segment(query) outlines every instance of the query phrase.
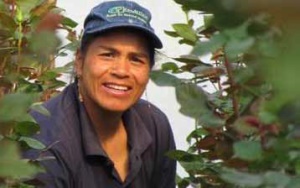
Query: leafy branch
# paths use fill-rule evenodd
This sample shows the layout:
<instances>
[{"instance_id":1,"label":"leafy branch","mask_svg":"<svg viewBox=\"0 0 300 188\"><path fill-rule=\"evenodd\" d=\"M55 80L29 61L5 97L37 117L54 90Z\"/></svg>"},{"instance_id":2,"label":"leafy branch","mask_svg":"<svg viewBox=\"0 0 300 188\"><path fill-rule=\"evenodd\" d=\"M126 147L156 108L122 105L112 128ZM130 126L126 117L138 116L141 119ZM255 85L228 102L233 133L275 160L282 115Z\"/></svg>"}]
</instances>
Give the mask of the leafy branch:
<instances>
[{"instance_id":1,"label":"leafy branch","mask_svg":"<svg viewBox=\"0 0 300 188\"><path fill-rule=\"evenodd\" d=\"M35 161L23 159L21 154L28 149L35 149L43 151L46 145L31 137L40 131L39 127L35 121L28 113L32 108L46 115L50 115L44 107L39 102L47 99L59 92L59 88L66 84L59 80L60 75L70 70L70 64L55 69L54 61L56 57L65 55L61 52L73 52L74 48L78 43L78 39L74 29L76 22L62 15L62 12L58 12L56 5L56 1L50 0L14 0L10 1L0 1L0 187L28 187L40 186L39 182L32 180L36 173L43 172L42 168L35 164ZM68 44L62 46L60 41L56 34L58 29L67 31Z\"/></svg>"},{"instance_id":2,"label":"leafy branch","mask_svg":"<svg viewBox=\"0 0 300 188\"><path fill-rule=\"evenodd\" d=\"M162 70L152 73L152 80L160 86L175 86L177 100L180 105L179 111L183 114L195 119L197 124L191 134L186 137L191 147L186 151L173 151L169 153L170 157L178 160L188 173L188 177L179 178L178 186L182 188L192 185L206 188L217 187L223 188L240 187L300 187L300 153L298 128L300 123L299 87L296 87L300 68L298 61L300 38L298 31L300 25L297 20L300 16L298 8L292 0L275 2L268 0L264 0L259 2L231 0L174 0L182 6L183 11L187 16L189 11L197 11L204 15L204 25L198 26L194 25L194 20L188 17L186 23L179 23L173 24L174 31L165 31L167 35L180 39L179 44L187 44L193 47L190 54L178 57L162 65ZM211 60L207 62L201 62L200 57L208 54L212 56ZM176 75L183 72L188 72L191 77L187 78L181 78ZM214 90L207 91L206 88L200 87L206 84L212 85ZM283 11L282 7L290 7Z\"/></svg>"}]
</instances>

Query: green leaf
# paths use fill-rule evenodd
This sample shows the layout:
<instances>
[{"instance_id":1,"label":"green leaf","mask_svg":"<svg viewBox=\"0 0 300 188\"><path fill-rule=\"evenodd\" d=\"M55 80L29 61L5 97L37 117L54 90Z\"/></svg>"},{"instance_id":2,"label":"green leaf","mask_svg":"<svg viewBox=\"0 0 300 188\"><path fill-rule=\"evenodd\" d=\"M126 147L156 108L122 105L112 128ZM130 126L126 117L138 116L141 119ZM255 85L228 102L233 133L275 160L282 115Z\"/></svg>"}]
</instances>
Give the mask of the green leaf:
<instances>
[{"instance_id":1,"label":"green leaf","mask_svg":"<svg viewBox=\"0 0 300 188\"><path fill-rule=\"evenodd\" d=\"M296 162L295 167L295 168L297 175L300 175L300 159L296 160L295 164Z\"/></svg>"},{"instance_id":2,"label":"green leaf","mask_svg":"<svg viewBox=\"0 0 300 188\"><path fill-rule=\"evenodd\" d=\"M251 37L246 38L241 40L237 39L232 39L227 42L225 46L225 51L228 57L232 59L243 53L247 52L254 44L255 43L255 39Z\"/></svg>"},{"instance_id":3,"label":"green leaf","mask_svg":"<svg viewBox=\"0 0 300 188\"><path fill-rule=\"evenodd\" d=\"M42 88L40 84L41 83L34 83L27 81L29 80L24 79L20 79L19 82L19 83L18 87L17 92L24 93L35 93L42 92Z\"/></svg>"},{"instance_id":4,"label":"green leaf","mask_svg":"<svg viewBox=\"0 0 300 188\"><path fill-rule=\"evenodd\" d=\"M170 62L166 63L163 63L161 69L166 72L167 71L172 71L170 72L174 73L178 72L179 68L176 63Z\"/></svg>"},{"instance_id":5,"label":"green leaf","mask_svg":"<svg viewBox=\"0 0 300 188\"><path fill-rule=\"evenodd\" d=\"M210 66L211 65L206 64L199 59L199 56L194 55L190 54L192 55L183 55L178 58L172 58L175 60L183 63L196 64L202 64Z\"/></svg>"},{"instance_id":6,"label":"green leaf","mask_svg":"<svg viewBox=\"0 0 300 188\"><path fill-rule=\"evenodd\" d=\"M17 27L17 25L12 17L4 12L1 12L0 10L0 28L2 29L9 30L11 32L15 31Z\"/></svg>"},{"instance_id":7,"label":"green leaf","mask_svg":"<svg viewBox=\"0 0 300 188\"><path fill-rule=\"evenodd\" d=\"M173 150L175 151L171 151L167 152L167 153L166 155L171 158L173 159L180 160L186 156L190 156L191 154L185 151L179 150Z\"/></svg>"},{"instance_id":8,"label":"green leaf","mask_svg":"<svg viewBox=\"0 0 300 188\"><path fill-rule=\"evenodd\" d=\"M206 169L207 167L207 165L202 161L198 161L186 162L182 162L181 160L180 164L185 170L186 171L190 173L193 172L201 171Z\"/></svg>"},{"instance_id":9,"label":"green leaf","mask_svg":"<svg viewBox=\"0 0 300 188\"><path fill-rule=\"evenodd\" d=\"M267 172L264 176L264 178L265 184L271 187L277 187L275 188L286 187L288 185L291 179L288 175L285 174L280 172Z\"/></svg>"},{"instance_id":10,"label":"green leaf","mask_svg":"<svg viewBox=\"0 0 300 188\"><path fill-rule=\"evenodd\" d=\"M262 185L264 180L262 175L257 174L259 175L250 174L248 173L240 172L234 169L228 169L224 168L221 173L221 178L225 181L233 184L236 185L244 187L258 187Z\"/></svg>"},{"instance_id":11,"label":"green leaf","mask_svg":"<svg viewBox=\"0 0 300 188\"><path fill-rule=\"evenodd\" d=\"M232 59L233 58L234 58L238 55L244 53L248 50L254 45L255 41L255 39L251 36L250 36L248 32L249 22L244 22L244 23L237 27L230 29L224 30L223 34L228 38L228 42L227 40L225 47L225 51L228 57Z\"/></svg>"},{"instance_id":12,"label":"green leaf","mask_svg":"<svg viewBox=\"0 0 300 188\"><path fill-rule=\"evenodd\" d=\"M0 1L0 11L5 11L6 8L5 5L4 1ZM1 15L0 17L1 19Z\"/></svg>"},{"instance_id":13,"label":"green leaf","mask_svg":"<svg viewBox=\"0 0 300 188\"><path fill-rule=\"evenodd\" d=\"M40 81L45 81L52 80L60 76L59 75L59 74L51 70L49 70L45 72L37 79Z\"/></svg>"},{"instance_id":14,"label":"green leaf","mask_svg":"<svg viewBox=\"0 0 300 188\"><path fill-rule=\"evenodd\" d=\"M19 188L35 188L35 186L21 183L18 187Z\"/></svg>"},{"instance_id":15,"label":"green leaf","mask_svg":"<svg viewBox=\"0 0 300 188\"><path fill-rule=\"evenodd\" d=\"M180 39L178 42L180 45L185 44L191 46L191 47L195 45L195 42L193 42L189 40L184 39Z\"/></svg>"},{"instance_id":16,"label":"green leaf","mask_svg":"<svg viewBox=\"0 0 300 188\"><path fill-rule=\"evenodd\" d=\"M280 105L285 103L299 98L300 92L300 87L294 87L298 84L300 65L298 62L300 45L300 35L296 32L288 34L291 36L286 37L282 40L282 44L280 44L280 53L274 58L269 58L265 60L262 71L266 77L266 80L271 83L273 88L275 92L274 101L275 105L275 99Z\"/></svg>"},{"instance_id":17,"label":"green leaf","mask_svg":"<svg viewBox=\"0 0 300 188\"><path fill-rule=\"evenodd\" d=\"M39 5L44 1L42 0L16 0L16 5L17 3L18 7L24 16L24 20L29 18L29 14L32 9Z\"/></svg>"},{"instance_id":18,"label":"green leaf","mask_svg":"<svg viewBox=\"0 0 300 188\"><path fill-rule=\"evenodd\" d=\"M222 34L214 34L211 39L208 41L201 42L197 42L193 49L191 53L198 56L204 55L208 53L214 52L218 50L223 47L227 40L226 36Z\"/></svg>"},{"instance_id":19,"label":"green leaf","mask_svg":"<svg viewBox=\"0 0 300 188\"><path fill-rule=\"evenodd\" d=\"M251 23L247 21L233 28L224 30L223 33L226 36L231 39L244 39L250 37L248 32L248 28L250 24Z\"/></svg>"},{"instance_id":20,"label":"green leaf","mask_svg":"<svg viewBox=\"0 0 300 188\"><path fill-rule=\"evenodd\" d=\"M176 184L178 187L179 188L186 188L190 185L190 181L189 178L182 178L176 174Z\"/></svg>"},{"instance_id":21,"label":"green leaf","mask_svg":"<svg viewBox=\"0 0 300 188\"><path fill-rule=\"evenodd\" d=\"M182 114L195 118L199 118L202 113L207 111L206 105L207 99L207 97L204 91L199 87L194 84L182 84L176 87L176 96L177 100L181 106L180 111Z\"/></svg>"},{"instance_id":22,"label":"green leaf","mask_svg":"<svg viewBox=\"0 0 300 188\"><path fill-rule=\"evenodd\" d=\"M262 148L260 142L256 141L240 141L234 143L234 149L235 157L237 157L241 159L251 161L258 160L262 158Z\"/></svg>"},{"instance_id":23,"label":"green leaf","mask_svg":"<svg viewBox=\"0 0 300 188\"><path fill-rule=\"evenodd\" d=\"M169 158L180 161L188 162L195 161L203 161L200 155L197 155L189 153L185 151L179 150L171 150L173 151L168 151L166 154Z\"/></svg>"},{"instance_id":24,"label":"green leaf","mask_svg":"<svg viewBox=\"0 0 300 188\"><path fill-rule=\"evenodd\" d=\"M205 28L207 28L211 27L212 23L212 21L214 17L213 15L205 15L203 16L204 24Z\"/></svg>"},{"instance_id":25,"label":"green leaf","mask_svg":"<svg viewBox=\"0 0 300 188\"><path fill-rule=\"evenodd\" d=\"M192 27L187 24L174 24L172 25L177 34L180 36L184 39L192 42L196 42L198 39L198 38L195 31L194 31Z\"/></svg>"},{"instance_id":26,"label":"green leaf","mask_svg":"<svg viewBox=\"0 0 300 188\"><path fill-rule=\"evenodd\" d=\"M273 40L266 38L268 39L263 38L265 39L262 39L258 41L256 41L257 45L256 43L258 50L258 52L262 54L263 56L268 57L275 57L277 53L278 54L279 54L279 50L280 50L276 45L276 44Z\"/></svg>"},{"instance_id":27,"label":"green leaf","mask_svg":"<svg viewBox=\"0 0 300 188\"><path fill-rule=\"evenodd\" d=\"M164 33L169 36L172 37L177 38L175 37L179 37L180 36L176 33L178 32L170 31L165 30Z\"/></svg>"},{"instance_id":28,"label":"green leaf","mask_svg":"<svg viewBox=\"0 0 300 188\"><path fill-rule=\"evenodd\" d=\"M206 130L202 128L197 128L199 129L194 130L190 133L186 139L188 143L191 143L191 139L196 138L194 139L198 138L202 138L204 136L209 134Z\"/></svg>"},{"instance_id":29,"label":"green leaf","mask_svg":"<svg viewBox=\"0 0 300 188\"><path fill-rule=\"evenodd\" d=\"M79 45L78 41L73 41L75 42L71 42L64 46L59 49L61 50L69 50L74 52L78 49Z\"/></svg>"},{"instance_id":30,"label":"green leaf","mask_svg":"<svg viewBox=\"0 0 300 188\"><path fill-rule=\"evenodd\" d=\"M60 57L64 57L68 56L68 53L64 52L61 52L56 55Z\"/></svg>"},{"instance_id":31,"label":"green leaf","mask_svg":"<svg viewBox=\"0 0 300 188\"><path fill-rule=\"evenodd\" d=\"M192 69L191 68L191 72L197 75L198 76L207 76L207 72L213 73L211 72L217 68L215 68L209 65L200 65L198 66L197 66Z\"/></svg>"},{"instance_id":32,"label":"green leaf","mask_svg":"<svg viewBox=\"0 0 300 188\"><path fill-rule=\"evenodd\" d=\"M31 107L31 109L40 113L44 115L49 117L51 115L49 111L43 106L43 103L39 102L38 103L34 103Z\"/></svg>"},{"instance_id":33,"label":"green leaf","mask_svg":"<svg viewBox=\"0 0 300 188\"><path fill-rule=\"evenodd\" d=\"M57 67L53 69L51 69L51 71L56 73L58 74L67 73L71 71L72 71L72 70L74 66L74 62L72 61L68 63L61 67Z\"/></svg>"},{"instance_id":34,"label":"green leaf","mask_svg":"<svg viewBox=\"0 0 300 188\"><path fill-rule=\"evenodd\" d=\"M43 84L43 88L44 90L51 89L57 89L65 86L66 84L65 82L60 80L54 79L52 80L47 81L47 82L44 86Z\"/></svg>"},{"instance_id":35,"label":"green leaf","mask_svg":"<svg viewBox=\"0 0 300 188\"><path fill-rule=\"evenodd\" d=\"M16 126L14 130L15 130L17 134L24 136L31 136L37 133L40 129L39 125L37 123L33 122L19 122Z\"/></svg>"},{"instance_id":36,"label":"green leaf","mask_svg":"<svg viewBox=\"0 0 300 188\"><path fill-rule=\"evenodd\" d=\"M165 73L161 71L152 71L150 75L152 81L159 86L175 86L181 82L180 79L179 79L176 77L167 73Z\"/></svg>"},{"instance_id":37,"label":"green leaf","mask_svg":"<svg viewBox=\"0 0 300 188\"><path fill-rule=\"evenodd\" d=\"M67 17L63 17L62 24L63 25L67 26L71 28L74 28L79 24L73 20L72 19Z\"/></svg>"},{"instance_id":38,"label":"green leaf","mask_svg":"<svg viewBox=\"0 0 300 188\"><path fill-rule=\"evenodd\" d=\"M36 173L42 172L41 168L38 167L34 165L28 163L28 161L20 159L20 154L16 143L14 142L2 141L0 143L0 177L12 178L16 179L25 178L29 178L33 177Z\"/></svg>"},{"instance_id":39,"label":"green leaf","mask_svg":"<svg viewBox=\"0 0 300 188\"><path fill-rule=\"evenodd\" d=\"M277 121L278 121L278 117L274 114L268 111L266 111L263 109L261 110L260 110L258 114L259 118L260 119L262 123L267 124L271 124Z\"/></svg>"},{"instance_id":40,"label":"green leaf","mask_svg":"<svg viewBox=\"0 0 300 188\"><path fill-rule=\"evenodd\" d=\"M33 93L33 94L14 93L16 94L10 94L6 95L1 99L0 104L0 122L17 121L28 120L28 110L31 105L34 101L38 99L38 94Z\"/></svg>"},{"instance_id":41,"label":"green leaf","mask_svg":"<svg viewBox=\"0 0 300 188\"><path fill-rule=\"evenodd\" d=\"M191 27L193 27L195 23L196 22L192 19L191 18L188 22L188 25Z\"/></svg>"},{"instance_id":42,"label":"green leaf","mask_svg":"<svg viewBox=\"0 0 300 188\"><path fill-rule=\"evenodd\" d=\"M209 127L216 127L223 126L225 122L221 119L218 117L214 115L213 111L209 108L207 104L208 104L207 94L205 91L195 84L189 83L185 83L187 84L181 84L176 87L176 98L180 105L180 112L184 115L194 118L198 120L202 123L202 126Z\"/></svg>"},{"instance_id":43,"label":"green leaf","mask_svg":"<svg viewBox=\"0 0 300 188\"><path fill-rule=\"evenodd\" d=\"M23 141L24 142L31 148L39 150L45 149L47 147L44 144L37 140L33 138L22 136L19 139L19 141Z\"/></svg>"},{"instance_id":44,"label":"green leaf","mask_svg":"<svg viewBox=\"0 0 300 188\"><path fill-rule=\"evenodd\" d=\"M175 0L176 3L183 5L184 10L185 9L192 10L207 11L213 9L213 7L216 7L213 1L211 0Z\"/></svg>"},{"instance_id":45,"label":"green leaf","mask_svg":"<svg viewBox=\"0 0 300 188\"><path fill-rule=\"evenodd\" d=\"M217 116L211 111L207 110L207 111L202 113L200 117L198 119L198 125L206 128L216 128L221 127L225 125L225 120L224 120Z\"/></svg>"},{"instance_id":46,"label":"green leaf","mask_svg":"<svg viewBox=\"0 0 300 188\"><path fill-rule=\"evenodd\" d=\"M299 176L295 176L297 177L292 178L290 182L285 188L299 188L300 186L300 177Z\"/></svg>"},{"instance_id":47,"label":"green leaf","mask_svg":"<svg viewBox=\"0 0 300 188\"><path fill-rule=\"evenodd\" d=\"M238 118L234 123L233 122L232 128L236 129L235 130L243 135L251 135L255 133L259 133L257 132L259 131L257 127L252 126L245 122L245 118L243 117Z\"/></svg>"},{"instance_id":48,"label":"green leaf","mask_svg":"<svg viewBox=\"0 0 300 188\"><path fill-rule=\"evenodd\" d=\"M44 55L49 56L47 55L51 54L55 53L57 47L59 46L60 42L60 41L54 32L45 31L35 34L30 40L30 49L34 52L40 55ZM45 45L46 44L48 45Z\"/></svg>"},{"instance_id":49,"label":"green leaf","mask_svg":"<svg viewBox=\"0 0 300 188\"><path fill-rule=\"evenodd\" d=\"M63 8L57 7L55 7L51 9L51 13L58 14L63 14L61 13L65 12L67 11Z\"/></svg>"},{"instance_id":50,"label":"green leaf","mask_svg":"<svg viewBox=\"0 0 300 188\"><path fill-rule=\"evenodd\" d=\"M22 23L24 20L23 14L20 8L17 8L16 11L16 15L15 16L17 23Z\"/></svg>"}]
</instances>

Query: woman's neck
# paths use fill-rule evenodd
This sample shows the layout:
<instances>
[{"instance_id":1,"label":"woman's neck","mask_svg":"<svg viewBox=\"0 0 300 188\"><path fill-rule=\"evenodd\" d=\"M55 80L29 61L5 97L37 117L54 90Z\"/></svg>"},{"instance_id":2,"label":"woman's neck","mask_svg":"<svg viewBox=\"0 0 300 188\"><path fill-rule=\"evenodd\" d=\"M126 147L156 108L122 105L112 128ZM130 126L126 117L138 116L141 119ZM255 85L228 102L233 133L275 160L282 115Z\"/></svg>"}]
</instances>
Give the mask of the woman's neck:
<instances>
[{"instance_id":1,"label":"woman's neck","mask_svg":"<svg viewBox=\"0 0 300 188\"><path fill-rule=\"evenodd\" d=\"M95 103L87 99L88 100L84 100L84 105L88 114L89 117L95 129L100 140L105 141L105 140L110 138L117 134L120 130L124 129L124 125L122 119L123 112L114 112L106 110L100 107Z\"/></svg>"}]
</instances>

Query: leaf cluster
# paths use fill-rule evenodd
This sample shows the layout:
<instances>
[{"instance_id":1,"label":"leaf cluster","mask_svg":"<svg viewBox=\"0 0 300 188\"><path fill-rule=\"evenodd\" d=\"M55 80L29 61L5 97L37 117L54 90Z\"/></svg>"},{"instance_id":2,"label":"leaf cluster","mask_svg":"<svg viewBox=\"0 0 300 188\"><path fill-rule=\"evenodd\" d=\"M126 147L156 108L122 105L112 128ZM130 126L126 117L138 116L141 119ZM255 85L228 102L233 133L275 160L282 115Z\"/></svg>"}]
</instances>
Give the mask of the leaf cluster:
<instances>
[{"instance_id":1,"label":"leaf cluster","mask_svg":"<svg viewBox=\"0 0 300 188\"><path fill-rule=\"evenodd\" d=\"M22 159L21 154L24 150L30 149L45 150L45 145L32 137L40 131L40 129L36 122L28 113L31 110L36 110L46 115L50 115L48 111L41 105L40 101L44 101L48 99L59 92L59 89L66 84L58 78L64 73L71 71L72 62L68 63L64 67L55 68L55 61L57 57L64 56L70 52L74 52L78 43L78 39L74 29L78 23L63 15L63 9L56 7L56 0L0 0L0 186L11 187L33 187L34 185L25 184L24 182L31 179L36 173L44 171L32 161ZM61 39L57 35L57 30L64 30L67 34L64 40L68 41L66 45L62 45ZM37 185L37 181L33 181Z\"/></svg>"},{"instance_id":2,"label":"leaf cluster","mask_svg":"<svg viewBox=\"0 0 300 188\"><path fill-rule=\"evenodd\" d=\"M186 138L190 145L188 151L172 151L169 156L178 160L190 176L183 178L178 178L178 187L185 187L191 185L205 187L282 187L287 188L300 186L299 162L300 158L299 137L299 95L300 90L296 83L299 70L298 55L300 47L300 36L297 31L300 25L297 20L300 15L295 1L271 1L267 0L253 1L227 0L175 0L182 8L187 17L186 23L179 23L173 24L173 31L165 31L167 35L180 39L179 44L189 44L192 48L191 54L185 54L162 65L162 70L152 73L152 81L161 86L174 86L181 113L195 119L195 130ZM196 11L203 16L204 24L199 26L189 15L189 11ZM184 72L191 73L191 78L182 79L178 74ZM203 62L203 56L211 56L209 62ZM204 86L214 86L207 90ZM290 7L283 11L282 7Z\"/></svg>"}]
</instances>

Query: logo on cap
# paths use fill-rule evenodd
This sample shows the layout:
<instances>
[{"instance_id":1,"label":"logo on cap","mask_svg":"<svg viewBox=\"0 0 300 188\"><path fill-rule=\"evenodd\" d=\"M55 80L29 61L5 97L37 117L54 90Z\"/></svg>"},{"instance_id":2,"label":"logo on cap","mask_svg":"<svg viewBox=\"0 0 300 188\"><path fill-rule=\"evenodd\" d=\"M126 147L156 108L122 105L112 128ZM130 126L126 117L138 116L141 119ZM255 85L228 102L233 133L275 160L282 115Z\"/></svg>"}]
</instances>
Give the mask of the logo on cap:
<instances>
[{"instance_id":1,"label":"logo on cap","mask_svg":"<svg viewBox=\"0 0 300 188\"><path fill-rule=\"evenodd\" d=\"M108 9L106 17L108 18L121 17L126 17L130 18L137 19L145 23L146 24L148 24L149 20L149 17L141 11L135 9L133 10L123 6L115 6L117 7L113 7L109 9Z\"/></svg>"}]
</instances>

